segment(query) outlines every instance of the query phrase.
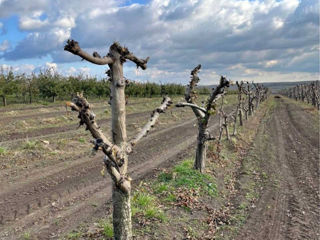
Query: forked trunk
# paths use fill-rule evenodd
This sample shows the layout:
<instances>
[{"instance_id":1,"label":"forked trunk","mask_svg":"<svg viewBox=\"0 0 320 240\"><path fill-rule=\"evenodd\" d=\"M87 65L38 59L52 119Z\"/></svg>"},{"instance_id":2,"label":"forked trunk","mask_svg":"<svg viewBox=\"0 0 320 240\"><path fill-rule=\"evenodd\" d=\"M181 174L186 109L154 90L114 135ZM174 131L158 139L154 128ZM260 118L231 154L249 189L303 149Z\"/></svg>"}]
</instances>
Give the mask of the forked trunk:
<instances>
[{"instance_id":1,"label":"forked trunk","mask_svg":"<svg viewBox=\"0 0 320 240\"><path fill-rule=\"evenodd\" d=\"M117 187L113 186L112 198L113 206L113 219L114 239L117 240L127 240L132 239L132 234L131 213L131 206L130 202L131 198L130 193L129 191L129 194L124 193L120 190Z\"/></svg>"}]
</instances>

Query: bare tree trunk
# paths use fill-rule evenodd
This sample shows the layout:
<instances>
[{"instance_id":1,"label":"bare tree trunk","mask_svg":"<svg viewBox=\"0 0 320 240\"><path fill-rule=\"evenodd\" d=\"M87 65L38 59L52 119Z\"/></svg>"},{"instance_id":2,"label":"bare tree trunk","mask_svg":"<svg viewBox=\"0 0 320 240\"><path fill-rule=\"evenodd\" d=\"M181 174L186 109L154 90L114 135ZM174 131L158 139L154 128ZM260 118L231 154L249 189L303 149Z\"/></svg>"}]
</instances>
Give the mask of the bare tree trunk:
<instances>
[{"instance_id":1,"label":"bare tree trunk","mask_svg":"<svg viewBox=\"0 0 320 240\"><path fill-rule=\"evenodd\" d=\"M224 119L224 124L223 124L225 128L226 133L226 137L228 141L230 138L228 127L228 123L227 116L225 116Z\"/></svg>"},{"instance_id":2,"label":"bare tree trunk","mask_svg":"<svg viewBox=\"0 0 320 240\"><path fill-rule=\"evenodd\" d=\"M237 119L238 113L240 110L239 106L238 104L236 112L234 116L234 124L233 128L234 126L233 130L233 134L231 135L236 136L237 132L237 128L236 130L237 124Z\"/></svg>"},{"instance_id":3,"label":"bare tree trunk","mask_svg":"<svg viewBox=\"0 0 320 240\"><path fill-rule=\"evenodd\" d=\"M248 100L248 115L251 116L252 114L251 101L251 96L249 93Z\"/></svg>"},{"instance_id":4,"label":"bare tree trunk","mask_svg":"<svg viewBox=\"0 0 320 240\"><path fill-rule=\"evenodd\" d=\"M3 95L2 98L3 102L3 106L7 106L7 103L5 95Z\"/></svg>"},{"instance_id":5,"label":"bare tree trunk","mask_svg":"<svg viewBox=\"0 0 320 240\"><path fill-rule=\"evenodd\" d=\"M195 89L194 89L199 81L198 73L202 65L199 65L191 71L191 80L186 90L185 97L186 103L177 103L175 107L183 107L187 106L191 107L196 116L198 120L198 134L196 156L194 164L194 168L200 171L200 172L204 172L205 167L206 155L206 141L215 139L207 132L207 128L210 116L212 114L211 110L213 107L213 103L215 103L218 99L224 95L226 87L229 87L229 81L221 75L220 84L212 91L206 102L206 107L201 107L196 104L194 100L196 99Z\"/></svg>"},{"instance_id":6,"label":"bare tree trunk","mask_svg":"<svg viewBox=\"0 0 320 240\"><path fill-rule=\"evenodd\" d=\"M98 65L104 65L108 64L110 69L106 72L110 78L111 86L110 102L112 109L112 141L109 140L103 133L95 120L95 115L90 109L90 105L87 100L83 97L83 94L78 94L71 102L67 102L67 106L70 106L72 110L79 112L80 125L85 124L87 129L95 139L94 151L102 150L105 154L104 163L113 181L112 195L113 203L113 218L114 238L117 240L132 240L131 205L130 206L131 184L131 178L127 175L128 161L128 154L132 152L132 149L139 140L146 135L155 124L159 117L160 113L163 113L172 103L170 97L164 97L160 106L153 111L151 118L137 135L131 141L127 142L126 123L126 114L125 107L126 103L125 92L126 83L123 74L123 64L127 59L133 62L144 71L147 67L148 57L145 59L140 59L135 56L126 48L116 42L111 45L107 56L101 57L96 51L91 55L81 49L77 41L72 40L68 40L63 50L68 51L88 61Z\"/></svg>"},{"instance_id":7,"label":"bare tree trunk","mask_svg":"<svg viewBox=\"0 0 320 240\"><path fill-rule=\"evenodd\" d=\"M226 132L226 136L227 140L230 140L229 130L228 129L228 125L226 125L225 128Z\"/></svg>"},{"instance_id":8,"label":"bare tree trunk","mask_svg":"<svg viewBox=\"0 0 320 240\"><path fill-rule=\"evenodd\" d=\"M243 112L241 108L239 110L239 125L242 126L243 126Z\"/></svg>"},{"instance_id":9,"label":"bare tree trunk","mask_svg":"<svg viewBox=\"0 0 320 240\"><path fill-rule=\"evenodd\" d=\"M219 135L218 142L220 143L222 138L223 128L222 117L220 114L219 119Z\"/></svg>"},{"instance_id":10,"label":"bare tree trunk","mask_svg":"<svg viewBox=\"0 0 320 240\"><path fill-rule=\"evenodd\" d=\"M113 184L112 198L113 204L113 218L114 238L117 240L125 240L132 239L132 232L131 213L130 194L126 194L124 193L118 188Z\"/></svg>"},{"instance_id":11,"label":"bare tree trunk","mask_svg":"<svg viewBox=\"0 0 320 240\"><path fill-rule=\"evenodd\" d=\"M195 158L194 168L198 170L202 173L204 172L205 166L206 156L206 152L207 148L205 130L206 132L206 126L200 125L199 128L199 130L197 142L196 159Z\"/></svg>"},{"instance_id":12,"label":"bare tree trunk","mask_svg":"<svg viewBox=\"0 0 320 240\"><path fill-rule=\"evenodd\" d=\"M114 57L114 63L111 65L109 65L112 73L111 89L112 97L111 103L112 111L112 136L114 144L118 145L122 149L124 162L120 168L120 175L126 176L127 172L128 162L128 158L127 154L125 150L127 146L126 120L125 101L125 83L123 75L123 68L122 64L120 60L120 54L116 51L110 48L110 52ZM130 206L130 198L131 192L124 193L115 187L113 187L113 195L112 193L113 201L113 220L114 236L116 240L132 239L131 209Z\"/></svg>"}]
</instances>

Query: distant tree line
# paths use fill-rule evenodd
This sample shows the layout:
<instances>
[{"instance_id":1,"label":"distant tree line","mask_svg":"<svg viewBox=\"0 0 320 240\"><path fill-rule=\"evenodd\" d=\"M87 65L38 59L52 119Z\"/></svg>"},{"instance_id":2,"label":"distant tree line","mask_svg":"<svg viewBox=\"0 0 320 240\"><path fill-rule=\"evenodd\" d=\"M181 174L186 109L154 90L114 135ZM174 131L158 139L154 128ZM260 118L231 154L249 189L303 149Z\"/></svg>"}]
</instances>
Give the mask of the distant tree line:
<instances>
[{"instance_id":1,"label":"distant tree line","mask_svg":"<svg viewBox=\"0 0 320 240\"><path fill-rule=\"evenodd\" d=\"M74 76L64 76L50 69L44 70L37 74L25 75L27 74L16 74L11 70L0 69L0 96L5 107L8 103L31 103L39 101L44 101L53 102L57 99L62 100L71 99L78 92L83 92L83 95L89 98L108 98L110 95L110 82L105 79L99 80L94 77L90 77L82 75ZM150 97L166 95L184 95L184 86L177 84L161 84L146 82L148 83L141 83L130 80L125 90L128 97ZM200 94L204 94L209 91L206 87L199 89Z\"/></svg>"},{"instance_id":2,"label":"distant tree line","mask_svg":"<svg viewBox=\"0 0 320 240\"><path fill-rule=\"evenodd\" d=\"M282 91L280 93L290 98L294 98L297 102L299 100L305 102L310 103L319 110L320 110L320 84L319 80L310 83L300 84L297 85L288 89L285 89Z\"/></svg>"}]
</instances>

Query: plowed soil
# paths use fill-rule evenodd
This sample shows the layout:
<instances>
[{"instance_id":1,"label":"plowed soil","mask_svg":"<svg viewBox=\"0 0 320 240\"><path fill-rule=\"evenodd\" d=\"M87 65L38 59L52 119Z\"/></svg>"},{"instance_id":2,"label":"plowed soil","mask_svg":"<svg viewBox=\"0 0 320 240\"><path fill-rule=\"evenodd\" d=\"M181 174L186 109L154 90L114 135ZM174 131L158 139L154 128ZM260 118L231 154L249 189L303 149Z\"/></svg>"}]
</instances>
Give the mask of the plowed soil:
<instances>
[{"instance_id":1,"label":"plowed soil","mask_svg":"<svg viewBox=\"0 0 320 240\"><path fill-rule=\"evenodd\" d=\"M247 221L240 231L237 239L253 240L268 239L272 240L279 239L319 239L320 235L320 230L319 226L320 220L319 169L319 115L312 114L305 108L303 108L291 101L283 98L276 98L276 106L272 114L265 123L264 129L259 135L268 134L269 138L268 144L272 152L273 158L267 158L267 152L260 152L257 156L262 163L263 170L273 176L275 182L271 183L271 180L263 190L255 208L251 210ZM255 149L263 149L262 143L258 141Z\"/></svg>"},{"instance_id":2,"label":"plowed soil","mask_svg":"<svg viewBox=\"0 0 320 240\"><path fill-rule=\"evenodd\" d=\"M315 122L315 117L305 109L286 99L274 99L277 103L273 112L263 124L263 129L258 135L268 134L270 138L270 151L275 158L270 159L264 151L258 151L257 157L263 162L262 167L265 172L271 173L277 184L267 183L255 205L250 211L248 219L238 232L237 239L319 239L320 234L319 227L320 220L319 207L319 121ZM42 171L31 171L12 182L0 182L0 240L17 239L26 232L31 233L32 239L58 239L66 233L85 222L91 222L93 218L103 216L106 210L106 206L111 196L111 181L107 175L104 179L99 172L103 169L102 154L91 157L85 156L74 161L57 163L53 166L44 167ZM191 113L189 118L181 119L175 123L160 130L153 131L136 146L135 150L130 156L130 176L137 181L152 173L156 168L172 165L179 160L194 153L194 146L197 131L194 117ZM216 131L218 127L218 119L212 117L211 131ZM49 130L34 132L34 136L51 134ZM54 129L53 132L62 131L71 131L76 125L61 129ZM23 138L25 136L8 136L0 141ZM146 113L139 113L128 116L128 121L132 118L136 118ZM256 150L264 149L260 142L255 145Z\"/></svg>"},{"instance_id":3,"label":"plowed soil","mask_svg":"<svg viewBox=\"0 0 320 240\"><path fill-rule=\"evenodd\" d=\"M105 212L106 203L111 199L111 181L107 173L104 179L99 172L103 169L102 160L103 156L99 154L91 158L86 156L67 163L63 162L44 168L41 172L33 170L9 183L1 182L2 190L0 194L0 239L18 239L23 233L27 232L37 239L55 239L76 227L81 223L96 216L100 216L101 212ZM135 150L130 156L130 176L137 181L152 172L158 167L172 165L179 159L184 158L195 150L193 146L196 139L196 120L190 111L190 117L182 119L162 130L154 130L136 146ZM134 118L139 118L142 114L147 118L149 114L143 113L127 115L128 121ZM213 117L211 131L218 128L217 117ZM70 131L76 125L54 130L57 132ZM42 131L36 131L35 136L47 134L52 130L46 129ZM12 141L13 136L6 136Z\"/></svg>"}]
</instances>

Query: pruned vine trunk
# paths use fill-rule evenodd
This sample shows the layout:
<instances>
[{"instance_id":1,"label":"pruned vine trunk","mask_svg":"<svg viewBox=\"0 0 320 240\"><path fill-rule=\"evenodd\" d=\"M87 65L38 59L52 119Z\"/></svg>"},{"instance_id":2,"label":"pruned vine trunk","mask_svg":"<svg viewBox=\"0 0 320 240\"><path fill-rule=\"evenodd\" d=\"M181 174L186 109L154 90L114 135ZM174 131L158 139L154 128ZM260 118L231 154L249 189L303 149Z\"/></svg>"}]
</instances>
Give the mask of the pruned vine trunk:
<instances>
[{"instance_id":1,"label":"pruned vine trunk","mask_svg":"<svg viewBox=\"0 0 320 240\"><path fill-rule=\"evenodd\" d=\"M197 141L196 158L194 164L194 168L198 170L202 173L204 172L205 168L206 157L207 145L206 136L205 134L207 126L200 126L199 129L200 127L199 131Z\"/></svg>"},{"instance_id":2,"label":"pruned vine trunk","mask_svg":"<svg viewBox=\"0 0 320 240\"><path fill-rule=\"evenodd\" d=\"M120 174L123 176L127 176L128 158L126 151L127 145L126 120L125 87L125 83L123 75L123 66L120 60L120 54L115 50L117 49L110 47L110 54L114 57L114 61L112 65L109 65L111 73L111 92L113 97L111 101L112 117L112 133L113 143L119 146L122 151L122 158L124 162L119 167ZM114 235L116 240L123 240L132 238L131 210L130 206L131 206L130 200L131 196L131 187L129 187L127 192L122 192L115 186L113 186L112 200L113 208L113 223Z\"/></svg>"},{"instance_id":3,"label":"pruned vine trunk","mask_svg":"<svg viewBox=\"0 0 320 240\"><path fill-rule=\"evenodd\" d=\"M132 239L132 233L131 212L131 198L130 193L128 194L124 193L118 188L113 184L112 192L113 214L113 222L114 236L116 240L123 240Z\"/></svg>"},{"instance_id":4,"label":"pruned vine trunk","mask_svg":"<svg viewBox=\"0 0 320 240\"><path fill-rule=\"evenodd\" d=\"M160 113L163 113L172 103L170 97L164 97L160 106L153 111L151 118L137 135L129 143L127 139L126 126L126 101L125 90L126 82L123 73L123 63L128 59L144 70L146 69L149 58L144 59L140 59L135 56L126 48L116 42L110 46L108 54L104 57L95 52L91 55L81 49L77 42L69 39L64 49L92 63L100 65L104 65L108 64L110 69L107 72L111 85L111 93L110 102L112 110L112 141L109 140L103 133L95 120L95 115L90 109L90 105L82 94L78 94L72 101L66 104L73 110L79 112L80 125L86 124L86 130L89 130L94 138L94 151L102 150L105 155L104 162L107 170L113 181L112 193L113 211L113 227L115 240L132 240L131 205L130 201L131 195L131 178L127 175L128 161L128 154L132 152L132 149L137 142L148 133L155 124L159 117Z\"/></svg>"},{"instance_id":5,"label":"pruned vine trunk","mask_svg":"<svg viewBox=\"0 0 320 240\"><path fill-rule=\"evenodd\" d=\"M215 103L220 97L224 95L226 87L229 87L229 81L221 75L220 84L214 89L212 91L206 102L206 106L202 107L198 106L195 102L196 95L195 88L200 80L198 76L198 73L201 67L200 63L198 66L194 68L191 72L191 80L186 90L185 97L186 103L177 103L175 107L191 107L198 120L198 133L196 155L194 164L194 168L200 171L200 172L204 172L206 159L207 141L216 139L211 136L207 130L209 119L211 115L216 109Z\"/></svg>"},{"instance_id":6,"label":"pruned vine trunk","mask_svg":"<svg viewBox=\"0 0 320 240\"><path fill-rule=\"evenodd\" d=\"M3 102L3 106L7 106L7 103L6 98L3 94L2 98Z\"/></svg>"},{"instance_id":7,"label":"pruned vine trunk","mask_svg":"<svg viewBox=\"0 0 320 240\"><path fill-rule=\"evenodd\" d=\"M242 126L243 126L243 111L240 107L239 112L239 125Z\"/></svg>"},{"instance_id":8,"label":"pruned vine trunk","mask_svg":"<svg viewBox=\"0 0 320 240\"><path fill-rule=\"evenodd\" d=\"M240 110L240 108L238 104L234 117L234 120L233 125L234 123L233 128L234 126L233 130L233 134L231 135L236 136L237 132L237 123L238 113Z\"/></svg>"}]
</instances>

